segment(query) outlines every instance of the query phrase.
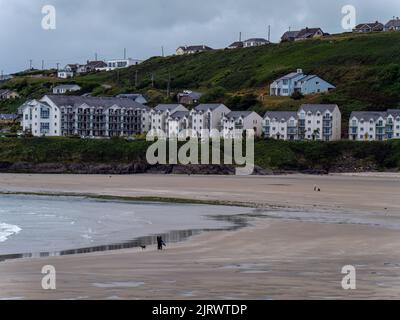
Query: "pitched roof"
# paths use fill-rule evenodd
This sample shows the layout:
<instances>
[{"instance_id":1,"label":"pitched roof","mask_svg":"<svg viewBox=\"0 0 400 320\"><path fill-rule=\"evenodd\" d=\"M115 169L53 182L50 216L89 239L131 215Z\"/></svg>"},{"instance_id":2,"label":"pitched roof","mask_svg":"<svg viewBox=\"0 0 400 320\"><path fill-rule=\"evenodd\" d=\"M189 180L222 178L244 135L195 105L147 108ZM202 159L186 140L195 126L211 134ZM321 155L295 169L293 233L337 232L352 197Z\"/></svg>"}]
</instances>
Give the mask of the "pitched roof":
<instances>
[{"instance_id":1,"label":"pitched roof","mask_svg":"<svg viewBox=\"0 0 400 320\"><path fill-rule=\"evenodd\" d=\"M251 38L244 41L245 42L260 42L269 43L269 41L263 38Z\"/></svg>"},{"instance_id":2,"label":"pitched roof","mask_svg":"<svg viewBox=\"0 0 400 320\"><path fill-rule=\"evenodd\" d=\"M275 118L276 119L280 120L284 119L286 121L290 119L291 117L296 118L297 118L297 112L293 111L267 111L264 118L268 117L271 119Z\"/></svg>"},{"instance_id":3,"label":"pitched roof","mask_svg":"<svg viewBox=\"0 0 400 320\"><path fill-rule=\"evenodd\" d=\"M393 19L388 22L385 26L385 28L400 27L400 19L398 18L394 19Z\"/></svg>"},{"instance_id":4,"label":"pitched roof","mask_svg":"<svg viewBox=\"0 0 400 320\"><path fill-rule=\"evenodd\" d=\"M53 88L56 89L69 89L82 88L78 85L76 84L67 84L63 85L59 85Z\"/></svg>"},{"instance_id":5,"label":"pitched roof","mask_svg":"<svg viewBox=\"0 0 400 320\"><path fill-rule=\"evenodd\" d=\"M384 27L383 24L377 21L376 22L370 23L364 23L358 24L355 28L355 30L361 29L365 26L366 26L371 29L382 28Z\"/></svg>"},{"instance_id":6,"label":"pitched roof","mask_svg":"<svg viewBox=\"0 0 400 320\"><path fill-rule=\"evenodd\" d=\"M244 46L243 42L241 41L236 41L229 45L230 49L232 47L236 48L240 48Z\"/></svg>"},{"instance_id":7,"label":"pitched roof","mask_svg":"<svg viewBox=\"0 0 400 320\"><path fill-rule=\"evenodd\" d=\"M170 110L170 111L175 109L180 106L182 105L180 104L161 104L157 105L154 109L155 111L159 111L164 112L168 110Z\"/></svg>"},{"instance_id":8,"label":"pitched roof","mask_svg":"<svg viewBox=\"0 0 400 320\"><path fill-rule=\"evenodd\" d=\"M181 119L185 117L189 117L190 113L189 111L178 111L174 113L171 116L172 118L177 119Z\"/></svg>"},{"instance_id":9,"label":"pitched roof","mask_svg":"<svg viewBox=\"0 0 400 320\"><path fill-rule=\"evenodd\" d=\"M392 115L392 116L396 117L400 116L400 109L389 109L387 112L388 115Z\"/></svg>"},{"instance_id":10,"label":"pitched roof","mask_svg":"<svg viewBox=\"0 0 400 320\"><path fill-rule=\"evenodd\" d=\"M99 107L108 108L117 105L121 107L130 108L151 110L147 107L130 99L117 98L113 97L93 97L73 96L51 95L46 96L55 104L60 107L63 106L68 106L77 107L85 104L91 107Z\"/></svg>"},{"instance_id":11,"label":"pitched roof","mask_svg":"<svg viewBox=\"0 0 400 320\"><path fill-rule=\"evenodd\" d=\"M300 75L304 75L303 73L293 72L290 73L285 75L277 79L276 81L287 80L288 80Z\"/></svg>"},{"instance_id":12,"label":"pitched roof","mask_svg":"<svg viewBox=\"0 0 400 320\"><path fill-rule=\"evenodd\" d=\"M204 111L202 112L210 110L212 111L216 109L221 106L225 106L222 104L201 104L197 106L194 109L197 111Z\"/></svg>"},{"instance_id":13,"label":"pitched roof","mask_svg":"<svg viewBox=\"0 0 400 320\"><path fill-rule=\"evenodd\" d=\"M137 93L135 94L120 94L115 97L120 98L136 99L140 97L144 97L143 94Z\"/></svg>"},{"instance_id":14,"label":"pitched roof","mask_svg":"<svg viewBox=\"0 0 400 320\"><path fill-rule=\"evenodd\" d=\"M187 96L192 98L193 99L200 99L203 94L198 92L191 91L189 92L183 92L178 94L179 97L185 97Z\"/></svg>"},{"instance_id":15,"label":"pitched roof","mask_svg":"<svg viewBox=\"0 0 400 320\"><path fill-rule=\"evenodd\" d=\"M232 111L226 115L227 118L231 118L236 119L241 118L239 117L245 118L254 112L252 111Z\"/></svg>"},{"instance_id":16,"label":"pitched roof","mask_svg":"<svg viewBox=\"0 0 400 320\"><path fill-rule=\"evenodd\" d=\"M335 104L303 104L302 106L301 104L300 110L304 110L306 112L310 112L314 113L319 112L324 113L322 112L328 111L333 112L335 108L339 107Z\"/></svg>"},{"instance_id":17,"label":"pitched roof","mask_svg":"<svg viewBox=\"0 0 400 320\"><path fill-rule=\"evenodd\" d=\"M14 120L18 118L18 115L16 114L0 114L0 120Z\"/></svg>"},{"instance_id":18,"label":"pitched roof","mask_svg":"<svg viewBox=\"0 0 400 320\"><path fill-rule=\"evenodd\" d=\"M177 49L181 49L185 51L200 51L209 50L213 50L213 49L205 45L194 45L190 46L181 46Z\"/></svg>"},{"instance_id":19,"label":"pitched roof","mask_svg":"<svg viewBox=\"0 0 400 320\"><path fill-rule=\"evenodd\" d=\"M86 65L87 67L98 68L102 68L107 67L107 64L103 61L88 61Z\"/></svg>"},{"instance_id":20,"label":"pitched roof","mask_svg":"<svg viewBox=\"0 0 400 320\"><path fill-rule=\"evenodd\" d=\"M299 31L296 37L298 39L305 39L310 37L314 35L319 31L321 31L323 33L322 29L318 28L308 28L308 27Z\"/></svg>"},{"instance_id":21,"label":"pitched roof","mask_svg":"<svg viewBox=\"0 0 400 320\"><path fill-rule=\"evenodd\" d=\"M354 116L355 117L358 119L362 119L369 120L371 119L376 120L380 118L381 117L386 117L387 113L386 112L372 111L356 111L351 113L350 118L351 120Z\"/></svg>"},{"instance_id":22,"label":"pitched roof","mask_svg":"<svg viewBox=\"0 0 400 320\"><path fill-rule=\"evenodd\" d=\"M296 38L298 35L300 31L288 31L286 32L285 32L281 38L281 40L288 40L292 38Z\"/></svg>"}]
</instances>

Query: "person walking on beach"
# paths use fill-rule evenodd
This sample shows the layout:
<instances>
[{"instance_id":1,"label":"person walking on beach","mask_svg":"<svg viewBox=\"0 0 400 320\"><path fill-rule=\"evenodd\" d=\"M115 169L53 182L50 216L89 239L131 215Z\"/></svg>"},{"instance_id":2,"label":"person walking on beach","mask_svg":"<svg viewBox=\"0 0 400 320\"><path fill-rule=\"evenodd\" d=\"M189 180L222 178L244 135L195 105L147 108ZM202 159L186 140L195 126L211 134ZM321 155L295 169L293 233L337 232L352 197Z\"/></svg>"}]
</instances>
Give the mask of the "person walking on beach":
<instances>
[{"instance_id":1,"label":"person walking on beach","mask_svg":"<svg viewBox=\"0 0 400 320\"><path fill-rule=\"evenodd\" d=\"M163 250L163 246L167 246L166 245L161 236L158 236L157 238L157 242L158 250Z\"/></svg>"}]
</instances>

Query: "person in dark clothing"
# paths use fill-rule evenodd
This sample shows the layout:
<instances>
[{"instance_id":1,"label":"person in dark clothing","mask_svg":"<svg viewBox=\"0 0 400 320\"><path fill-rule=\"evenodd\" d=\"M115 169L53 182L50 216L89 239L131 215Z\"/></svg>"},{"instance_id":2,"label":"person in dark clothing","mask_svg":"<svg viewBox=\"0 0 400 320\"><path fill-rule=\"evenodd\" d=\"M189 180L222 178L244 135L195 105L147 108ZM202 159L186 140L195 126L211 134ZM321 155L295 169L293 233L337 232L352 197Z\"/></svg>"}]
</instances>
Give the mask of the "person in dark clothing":
<instances>
[{"instance_id":1,"label":"person in dark clothing","mask_svg":"<svg viewBox=\"0 0 400 320\"><path fill-rule=\"evenodd\" d=\"M158 236L157 238L157 242L158 250L163 250L163 246L167 246L166 245L161 236Z\"/></svg>"}]
</instances>

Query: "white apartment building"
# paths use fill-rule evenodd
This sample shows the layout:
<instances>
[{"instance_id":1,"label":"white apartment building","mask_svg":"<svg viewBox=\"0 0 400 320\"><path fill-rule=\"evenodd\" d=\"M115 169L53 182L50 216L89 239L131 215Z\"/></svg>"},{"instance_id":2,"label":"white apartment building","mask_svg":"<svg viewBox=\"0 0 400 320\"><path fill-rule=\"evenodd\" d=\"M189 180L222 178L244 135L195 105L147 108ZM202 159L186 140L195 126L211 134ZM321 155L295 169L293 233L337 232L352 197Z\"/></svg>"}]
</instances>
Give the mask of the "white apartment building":
<instances>
[{"instance_id":1,"label":"white apartment building","mask_svg":"<svg viewBox=\"0 0 400 320\"><path fill-rule=\"evenodd\" d=\"M223 137L226 139L230 139L243 136L245 130L254 130L256 138L262 135L262 126L263 118L255 112L251 111L233 111L225 115L224 115L221 121L222 131Z\"/></svg>"},{"instance_id":2,"label":"white apartment building","mask_svg":"<svg viewBox=\"0 0 400 320\"><path fill-rule=\"evenodd\" d=\"M349 121L349 139L356 141L383 141L393 139L400 139L400 109L390 109L385 112L374 111L366 112L352 112Z\"/></svg>"},{"instance_id":3,"label":"white apartment building","mask_svg":"<svg viewBox=\"0 0 400 320\"><path fill-rule=\"evenodd\" d=\"M191 129L196 133L198 137L202 137L204 129L209 131L214 130L222 131L222 127L221 122L224 116L231 112L231 110L223 104L201 104L196 107L190 112L191 118Z\"/></svg>"},{"instance_id":4,"label":"white apartment building","mask_svg":"<svg viewBox=\"0 0 400 320\"><path fill-rule=\"evenodd\" d=\"M190 112L188 111L177 111L168 117L168 136L169 138L178 137L179 133L183 131L183 130L187 130L191 128L191 123Z\"/></svg>"},{"instance_id":5,"label":"white apartment building","mask_svg":"<svg viewBox=\"0 0 400 320\"><path fill-rule=\"evenodd\" d=\"M169 117L176 112L180 111L187 112L188 110L183 105L179 104L160 104L154 108L150 113L150 117L151 127L152 130L160 130L164 132L168 137L169 134L169 127L168 120L169 122Z\"/></svg>"},{"instance_id":6,"label":"white apartment building","mask_svg":"<svg viewBox=\"0 0 400 320\"><path fill-rule=\"evenodd\" d=\"M150 131L150 108L135 102L129 99L94 97L66 96L48 95L39 100L33 100L26 103L20 108L22 115L22 125L24 132L29 132L35 136L63 136L78 135L82 137L103 137L130 136Z\"/></svg>"},{"instance_id":7,"label":"white apartment building","mask_svg":"<svg viewBox=\"0 0 400 320\"><path fill-rule=\"evenodd\" d=\"M314 105L306 104L301 106L298 112L298 131L300 139L311 140L336 141L341 139L341 113L339 108L337 105L323 104L318 104Z\"/></svg>"},{"instance_id":8,"label":"white apartment building","mask_svg":"<svg viewBox=\"0 0 400 320\"><path fill-rule=\"evenodd\" d=\"M278 140L298 140L298 121L297 112L283 111L270 111L265 114L263 126L264 134L265 138L272 138Z\"/></svg>"},{"instance_id":9,"label":"white apartment building","mask_svg":"<svg viewBox=\"0 0 400 320\"><path fill-rule=\"evenodd\" d=\"M341 139L341 113L337 105L320 104L314 105L307 104L301 106L297 113L289 112L267 112L264 118L263 128L265 137L284 140L311 140L334 141Z\"/></svg>"},{"instance_id":10,"label":"white apartment building","mask_svg":"<svg viewBox=\"0 0 400 320\"><path fill-rule=\"evenodd\" d=\"M49 104L45 101L33 100L27 102L20 107L20 111L22 114L22 124L23 132L30 133L35 136L61 136L61 113L59 108Z\"/></svg>"}]
</instances>

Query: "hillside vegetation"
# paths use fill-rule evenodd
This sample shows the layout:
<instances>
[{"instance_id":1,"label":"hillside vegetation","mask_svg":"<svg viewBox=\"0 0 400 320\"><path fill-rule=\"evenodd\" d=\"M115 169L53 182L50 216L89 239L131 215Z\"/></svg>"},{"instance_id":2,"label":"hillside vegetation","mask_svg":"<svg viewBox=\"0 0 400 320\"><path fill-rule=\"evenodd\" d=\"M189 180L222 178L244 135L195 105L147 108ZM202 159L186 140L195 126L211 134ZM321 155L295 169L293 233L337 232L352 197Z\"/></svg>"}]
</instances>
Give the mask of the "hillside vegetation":
<instances>
[{"instance_id":1,"label":"hillside vegetation","mask_svg":"<svg viewBox=\"0 0 400 320\"><path fill-rule=\"evenodd\" d=\"M346 172L384 170L400 170L400 140L385 142L354 142L350 141L330 142L290 142L270 140L257 140L255 146L255 164L261 168L277 172L282 171L325 172ZM18 139L14 138L0 139L0 171L9 164L24 163L31 164L29 172L35 172L35 166L42 164L54 164L59 165L84 164L90 166L97 164L141 164L146 163L146 152L150 142L139 140L134 142L130 142L123 139L101 140L87 140L62 137L58 138L28 138Z\"/></svg>"},{"instance_id":2,"label":"hillside vegetation","mask_svg":"<svg viewBox=\"0 0 400 320\"><path fill-rule=\"evenodd\" d=\"M137 66L113 72L105 72L76 77L73 81L82 86L82 92L91 92L96 95L112 95L122 92L139 91L148 95L152 103L173 101L173 98L166 99L167 84L170 77L172 94L183 89L193 89L206 93L203 102L225 102L231 109L253 109L261 113L268 109L278 110L295 109L302 103L310 102L319 103L335 103L339 105L343 113L345 125L351 110L382 110L399 107L400 103L400 32L358 35L346 34L333 36L318 40L310 40L292 43L284 43L252 48L229 50L217 50L188 56L154 57ZM300 100L268 96L268 86L275 78L301 67L305 73L316 74L335 85L337 89L327 94L309 96ZM6 87L17 89L24 99L37 98L49 91L51 86L61 81L50 77L39 79L19 76L5 84ZM17 103L0 105L0 109L7 110L15 109ZM113 88L104 88L105 83ZM134 85L137 73L137 87ZM154 75L154 84L150 79Z\"/></svg>"}]
</instances>

